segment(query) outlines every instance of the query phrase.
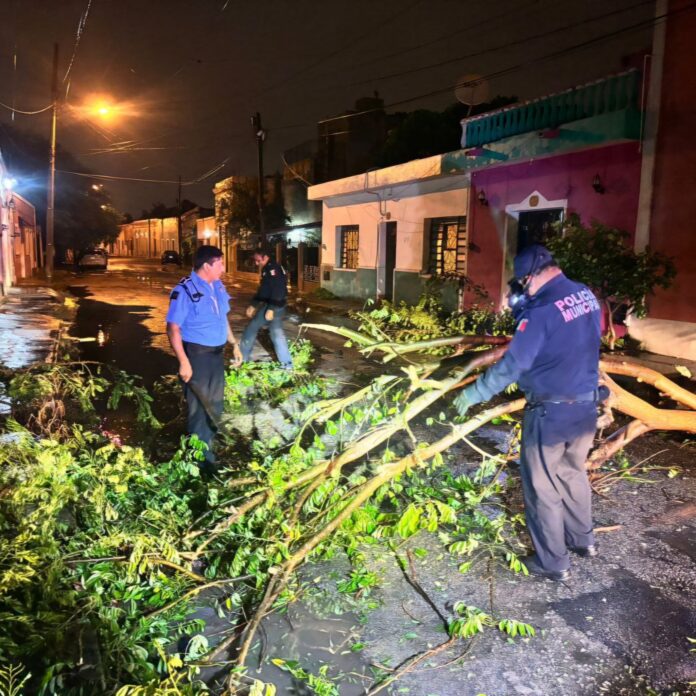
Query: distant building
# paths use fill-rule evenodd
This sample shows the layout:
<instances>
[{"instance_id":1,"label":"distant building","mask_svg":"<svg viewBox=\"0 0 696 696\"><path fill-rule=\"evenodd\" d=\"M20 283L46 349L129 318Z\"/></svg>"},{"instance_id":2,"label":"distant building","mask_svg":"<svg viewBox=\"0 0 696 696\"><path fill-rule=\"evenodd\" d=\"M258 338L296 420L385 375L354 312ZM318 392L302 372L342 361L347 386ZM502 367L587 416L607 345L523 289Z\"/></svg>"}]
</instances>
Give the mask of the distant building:
<instances>
[{"instance_id":1,"label":"distant building","mask_svg":"<svg viewBox=\"0 0 696 696\"><path fill-rule=\"evenodd\" d=\"M178 234L178 217L169 217L167 218L154 218L135 220L129 223L121 224L118 238L110 247L110 252L114 255L123 255L142 258L159 258L164 250L170 250L179 251Z\"/></svg>"},{"instance_id":2,"label":"distant building","mask_svg":"<svg viewBox=\"0 0 696 696\"><path fill-rule=\"evenodd\" d=\"M14 206L10 210L11 225L13 230L12 234L15 278L20 279L30 277L39 265L39 246L40 242L36 220L36 212L34 206L19 194L14 193L12 199Z\"/></svg>"},{"instance_id":3,"label":"distant building","mask_svg":"<svg viewBox=\"0 0 696 696\"><path fill-rule=\"evenodd\" d=\"M29 277L40 264L41 250L34 206L30 202L14 191L15 183L10 172L6 168L0 152L0 294L5 294L20 279Z\"/></svg>"},{"instance_id":4,"label":"distant building","mask_svg":"<svg viewBox=\"0 0 696 696\"><path fill-rule=\"evenodd\" d=\"M213 216L213 209L197 206L181 214L181 233L182 253L187 263L192 261L192 256L196 248L202 244L219 244L219 238L216 231L215 237L217 241L213 242L205 241L201 241L198 235L199 221L204 218L207 219Z\"/></svg>"},{"instance_id":5,"label":"distant building","mask_svg":"<svg viewBox=\"0 0 696 696\"><path fill-rule=\"evenodd\" d=\"M462 121L462 146L460 150L315 185L308 189L308 198L323 202L321 285L338 296L363 298L386 298L414 303L430 282L436 281L442 289L444 304L452 310L479 300L472 287L484 289L494 307L501 308L514 254L552 229L551 224L576 211L586 221L593 219L633 232L636 222L641 159L639 144L641 117L639 102L641 75L633 70Z\"/></svg>"},{"instance_id":6,"label":"distant building","mask_svg":"<svg viewBox=\"0 0 696 696\"><path fill-rule=\"evenodd\" d=\"M363 172L373 167L385 143L389 130L400 117L399 115L387 115L384 109L384 101L376 94L372 97L366 97L356 100L354 109L347 111L343 114L331 117L318 122L317 129L316 183L342 178Z\"/></svg>"}]
</instances>

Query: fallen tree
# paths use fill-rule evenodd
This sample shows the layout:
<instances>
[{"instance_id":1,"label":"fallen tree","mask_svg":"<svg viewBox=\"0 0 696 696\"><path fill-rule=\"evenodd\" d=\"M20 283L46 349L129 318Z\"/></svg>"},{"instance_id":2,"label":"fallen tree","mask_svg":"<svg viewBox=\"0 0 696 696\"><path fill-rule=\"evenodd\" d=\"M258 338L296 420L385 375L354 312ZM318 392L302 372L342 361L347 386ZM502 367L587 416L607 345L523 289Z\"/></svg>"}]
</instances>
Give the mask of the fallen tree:
<instances>
[{"instance_id":1,"label":"fallen tree","mask_svg":"<svg viewBox=\"0 0 696 696\"><path fill-rule=\"evenodd\" d=\"M370 342L367 336L325 325L310 325L312 329L330 331L346 336L360 347L360 353L367 354L382 353L386 361L408 353L424 353L447 346L454 347L454 354L467 357L466 364L448 368L426 356L420 370L412 365L405 371L410 380L408 395L392 418L352 441L332 458L311 469L311 477L303 476L300 486L292 485L293 490L308 485L308 493L300 497L302 503L326 481L339 476L346 465L369 455L401 430L411 438L413 451L394 462L383 463L369 479L353 490L350 498L344 502L336 516L322 525L315 524L321 513L303 523L314 532L309 537L301 536L288 549L289 555L279 568L275 568L257 610L242 632L237 660L239 665L245 665L261 619L270 611L286 589L299 565L308 559L317 548L375 494L378 489L408 471L425 465L434 456L447 450L464 437L499 416L521 410L526 402L522 398L489 408L461 424L454 424L450 434L434 443L420 448L410 432L410 422L467 381L468 375L476 369L487 367L501 358L507 348L502 346L482 352L465 350L472 342L470 337L451 338L420 342L416 348L382 341ZM609 375L629 376L652 385L675 401L692 409L696 406L696 395L681 387L664 376L637 363L610 359L601 361L603 380L611 390L610 407L635 419L597 446L587 466L595 468L607 461L620 447L639 435L654 429L696 432L696 410L659 409L616 383ZM236 636L214 652L216 656L240 638ZM436 381L430 377L436 371L445 372ZM235 676L230 679L230 690L235 691ZM281 494L287 494L291 487L286 487ZM284 504L281 496L276 504ZM299 515L296 507L294 519Z\"/></svg>"},{"instance_id":2,"label":"fallen tree","mask_svg":"<svg viewBox=\"0 0 696 696\"><path fill-rule=\"evenodd\" d=\"M3 451L8 466L3 483L5 530L16 524L20 534L10 538L19 559L39 548L52 550L46 564L34 558L32 575L22 577L16 565L0 566L3 577L12 579L23 598L31 591L50 600L70 589L66 615L57 614L57 625L68 625L95 602L94 592L99 591L98 609L91 612L92 632L109 638L99 660L119 665L119 683L96 670L96 688L123 686L122 694L157 693L158 672L169 671L168 681L180 687L182 669L189 665L192 686L197 666L232 659L234 666L227 683L228 694L261 688L244 673L264 616L295 599L302 593L296 573L303 563L342 548L359 568L362 562L360 548L365 539L406 538L421 529L442 531L450 540L450 552L463 556L462 573L480 558L523 572L515 515L502 512L494 518L480 513L481 507L505 493L500 473L506 459L474 450L482 459L478 471L453 477L443 465L446 452L486 424L523 409L525 399L500 400L461 423L450 407L451 395L506 352L505 344L485 349L486 337L444 337L407 346L353 331L346 337L366 355L386 357L391 369L350 394L311 403L290 443L255 442L253 457L240 460L231 455L222 479L202 486L191 448L183 448L167 466L146 460L141 453L95 436L76 435L66 444L38 443L30 438ZM611 393L610 408L632 418L630 423L598 444L589 464L598 467L626 443L650 429L696 431L696 395L636 363L606 358L600 363ZM214 648L200 641L177 662L163 655L172 620L184 622L193 602L210 588L224 593L219 608L230 616L230 634ZM464 618L453 614L449 626L450 640L469 639L493 620L468 607ZM654 387L687 409L657 408L613 379L637 379ZM20 645L15 625L4 615L12 656L20 659L36 637ZM118 662L120 651L108 652L116 642L139 655L132 663ZM62 657L65 683L85 672ZM7 595L18 607L12 584L5 584ZM117 629L129 631L129 642L116 637ZM511 620L500 619L500 627L524 625ZM36 504L47 499L52 503L48 513ZM347 334L333 327L313 326L317 329ZM437 486L424 481L440 475ZM57 439L67 437L64 422Z\"/></svg>"}]
</instances>

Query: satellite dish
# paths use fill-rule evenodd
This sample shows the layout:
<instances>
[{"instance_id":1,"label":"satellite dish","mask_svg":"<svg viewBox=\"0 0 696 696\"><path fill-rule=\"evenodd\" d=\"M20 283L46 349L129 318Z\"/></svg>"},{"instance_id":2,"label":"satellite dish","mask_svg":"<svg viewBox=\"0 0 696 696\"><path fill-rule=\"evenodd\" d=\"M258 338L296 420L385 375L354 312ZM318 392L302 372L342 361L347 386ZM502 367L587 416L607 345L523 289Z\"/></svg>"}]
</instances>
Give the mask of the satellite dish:
<instances>
[{"instance_id":1,"label":"satellite dish","mask_svg":"<svg viewBox=\"0 0 696 696\"><path fill-rule=\"evenodd\" d=\"M465 74L458 79L455 85L455 96L459 102L472 107L488 101L489 97L489 84L484 76L477 74Z\"/></svg>"}]
</instances>

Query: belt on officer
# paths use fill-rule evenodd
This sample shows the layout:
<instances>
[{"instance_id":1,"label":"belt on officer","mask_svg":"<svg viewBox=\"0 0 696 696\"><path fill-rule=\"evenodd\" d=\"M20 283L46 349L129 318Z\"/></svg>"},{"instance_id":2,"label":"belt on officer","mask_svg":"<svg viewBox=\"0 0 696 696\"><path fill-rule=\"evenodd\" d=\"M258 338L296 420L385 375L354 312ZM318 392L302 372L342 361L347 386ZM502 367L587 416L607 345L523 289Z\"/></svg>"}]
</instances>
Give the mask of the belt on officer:
<instances>
[{"instance_id":1,"label":"belt on officer","mask_svg":"<svg viewBox=\"0 0 696 696\"><path fill-rule=\"evenodd\" d=\"M572 395L546 394L531 394L527 395L527 401L530 403L568 403L591 402L595 402L599 401L599 389L588 392Z\"/></svg>"},{"instance_id":2,"label":"belt on officer","mask_svg":"<svg viewBox=\"0 0 696 696\"><path fill-rule=\"evenodd\" d=\"M209 346L187 341L182 341L185 353L188 355L211 354L219 354L224 350L225 344L218 346Z\"/></svg>"}]
</instances>

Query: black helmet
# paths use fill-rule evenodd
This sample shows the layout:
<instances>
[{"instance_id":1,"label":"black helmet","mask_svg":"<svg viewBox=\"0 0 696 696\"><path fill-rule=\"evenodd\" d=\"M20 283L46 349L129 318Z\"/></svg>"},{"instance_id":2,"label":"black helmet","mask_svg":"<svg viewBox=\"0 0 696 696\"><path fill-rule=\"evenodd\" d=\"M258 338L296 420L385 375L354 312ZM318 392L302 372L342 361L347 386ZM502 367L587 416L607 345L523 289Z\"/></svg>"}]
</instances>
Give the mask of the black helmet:
<instances>
[{"instance_id":1,"label":"black helmet","mask_svg":"<svg viewBox=\"0 0 696 696\"><path fill-rule=\"evenodd\" d=\"M528 276L533 275L546 268L555 264L555 260L547 248L539 244L532 244L518 253L513 262L514 276L517 279L522 279Z\"/></svg>"}]
</instances>

